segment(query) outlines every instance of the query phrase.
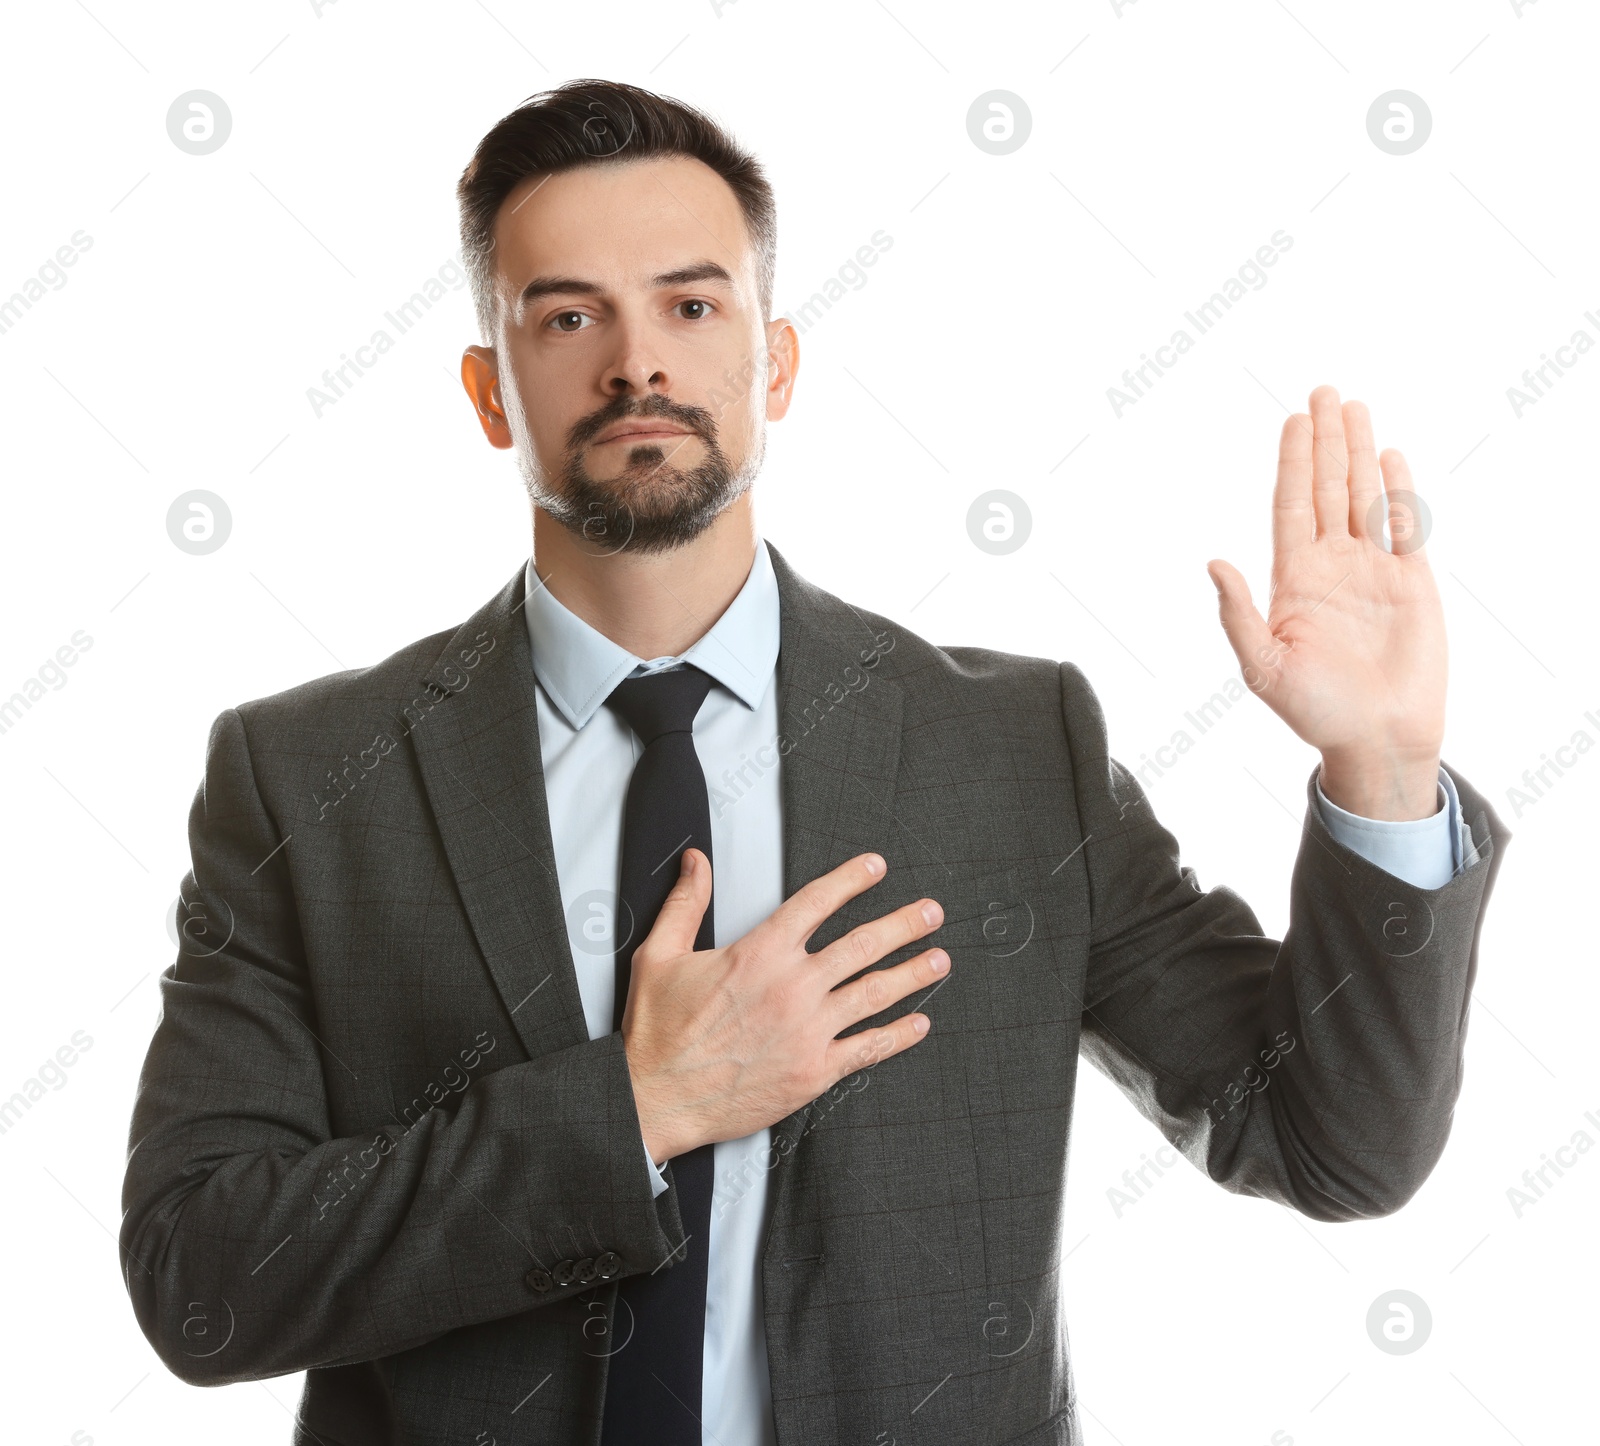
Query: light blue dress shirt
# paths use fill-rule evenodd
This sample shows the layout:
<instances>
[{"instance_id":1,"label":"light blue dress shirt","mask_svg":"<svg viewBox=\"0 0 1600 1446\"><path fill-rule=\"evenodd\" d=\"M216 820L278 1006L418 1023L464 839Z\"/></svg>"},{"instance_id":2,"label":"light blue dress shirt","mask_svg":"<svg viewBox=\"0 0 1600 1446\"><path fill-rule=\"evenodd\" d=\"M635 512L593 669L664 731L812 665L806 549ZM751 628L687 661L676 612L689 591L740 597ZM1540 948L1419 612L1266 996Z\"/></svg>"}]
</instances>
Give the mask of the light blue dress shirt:
<instances>
[{"instance_id":1,"label":"light blue dress shirt","mask_svg":"<svg viewBox=\"0 0 1600 1446\"><path fill-rule=\"evenodd\" d=\"M767 547L758 539L751 573L726 611L684 654L643 661L572 613L545 589L530 559L526 571L526 620L532 653L543 770L559 883L589 1036L596 1040L611 1032L615 991L613 929L626 791L641 746L630 728L603 703L623 679L691 662L716 680L695 720L693 740L707 780L711 814L715 946L723 947L747 933L784 901L782 805L777 741L780 732L776 676L780 639L779 593ZM702 1389L703 1446L775 1446L771 1405L761 1281L771 1171L778 1160L768 1128L714 1147L715 1177L710 1234ZM1438 888L1458 871L1470 847L1453 781L1440 769L1440 811L1430 818L1401 822L1369 820L1342 810L1317 793L1329 830L1337 840L1375 864L1422 888ZM669 1187L646 1151L655 1196Z\"/></svg>"},{"instance_id":2,"label":"light blue dress shirt","mask_svg":"<svg viewBox=\"0 0 1600 1446\"><path fill-rule=\"evenodd\" d=\"M622 679L690 661L716 680L695 720L693 738L707 781L711 818L715 945L722 947L742 937L778 908L784 899L782 814L777 745L780 728L775 674L780 637L778 584L765 545L758 542L753 566L739 594L710 629L680 657L641 661L575 615L546 591L529 561L525 612L537 684L537 715L557 872L589 1035L594 1040L611 1032L615 991L613 929L626 790L642 745L604 700ZM710 1446L773 1446L776 1436L771 1407L760 1272L771 1170L778 1158L766 1127L747 1137L715 1144L702 1385L702 1440ZM656 1196L669 1187L646 1153Z\"/></svg>"}]
</instances>

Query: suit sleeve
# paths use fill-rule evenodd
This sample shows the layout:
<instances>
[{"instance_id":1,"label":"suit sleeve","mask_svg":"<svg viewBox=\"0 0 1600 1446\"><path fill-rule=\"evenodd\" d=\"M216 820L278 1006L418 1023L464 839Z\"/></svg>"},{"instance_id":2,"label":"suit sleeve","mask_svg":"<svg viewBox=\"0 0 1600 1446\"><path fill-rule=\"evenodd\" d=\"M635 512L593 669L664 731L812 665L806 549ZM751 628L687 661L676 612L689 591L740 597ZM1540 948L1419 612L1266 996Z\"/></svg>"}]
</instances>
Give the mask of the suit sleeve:
<instances>
[{"instance_id":1,"label":"suit sleeve","mask_svg":"<svg viewBox=\"0 0 1600 1446\"><path fill-rule=\"evenodd\" d=\"M1109 756L1103 712L1080 669L1061 664L1061 689L1091 915L1081 1050L1189 1160L1227 1190L1272 1200L1325 1222L1377 1217L1396 1211L1421 1187L1443 1151L1460 1086L1467 1015L1483 914L1509 833L1484 798L1453 770L1449 772L1477 841L1462 870L1437 889L1420 888L1380 868L1332 837L1311 794L1291 882L1288 929L1282 942L1266 937L1248 904L1224 885L1203 890L1133 774Z\"/></svg>"},{"instance_id":2,"label":"suit sleeve","mask_svg":"<svg viewBox=\"0 0 1600 1446\"><path fill-rule=\"evenodd\" d=\"M654 1199L625 1057L617 1034L493 1070L412 1124L394 1121L342 1139L332 1137L323 1071L345 1068L319 1041L309 971L280 835L258 793L241 716L230 708L212 725L205 774L188 819L192 864L181 891L182 946L160 981L161 1015L141 1072L129 1135L120 1237L125 1281L140 1327L166 1366L190 1384L215 1385L378 1359L459 1329L564 1300L604 1280L549 1281L562 1259L616 1257L606 1268L621 1276L657 1268L683 1234L674 1190Z\"/></svg>"}]
</instances>

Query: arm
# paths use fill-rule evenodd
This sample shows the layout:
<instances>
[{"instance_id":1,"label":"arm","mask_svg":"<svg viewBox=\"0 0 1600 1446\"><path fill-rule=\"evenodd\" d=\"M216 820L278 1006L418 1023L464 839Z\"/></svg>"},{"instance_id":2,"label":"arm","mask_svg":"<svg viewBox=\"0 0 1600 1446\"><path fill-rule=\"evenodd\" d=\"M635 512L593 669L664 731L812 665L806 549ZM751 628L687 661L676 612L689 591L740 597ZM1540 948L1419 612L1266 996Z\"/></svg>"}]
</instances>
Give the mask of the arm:
<instances>
[{"instance_id":1,"label":"arm","mask_svg":"<svg viewBox=\"0 0 1600 1446\"><path fill-rule=\"evenodd\" d=\"M1180 865L1177 841L1156 819L1136 778L1108 755L1103 715L1086 679L1072 664L1061 664L1062 703L1073 768L1091 911L1090 957L1083 1000L1083 1051L1196 1166L1230 1191L1276 1200L1318 1220L1345 1220L1390 1214L1416 1192L1442 1153L1460 1083L1461 1055L1481 917L1507 833L1488 803L1457 775L1450 775L1486 841L1470 865L1438 889L1422 889L1397 878L1336 841L1312 805L1292 877L1289 927L1282 942L1265 937L1249 905L1224 886L1202 892L1192 869Z\"/></svg>"},{"instance_id":2,"label":"arm","mask_svg":"<svg viewBox=\"0 0 1600 1446\"><path fill-rule=\"evenodd\" d=\"M1400 839L1430 828L1439 809L1446 670L1444 623L1403 455L1377 452L1367 409L1322 386L1282 430L1273 503L1273 570L1269 616L1261 616L1238 569L1212 561L1222 623L1250 688L1321 756L1292 880L1289 927L1282 943L1264 937L1249 906L1224 887L1203 894L1130 772L1106 756L1103 716L1080 673L1063 664L1063 704L1075 769L1092 913L1089 971L1084 1006L1084 1049L1192 1161L1229 1189L1273 1199L1320 1219L1341 1220L1393 1212L1421 1186L1442 1152L1456 1096L1481 915L1508 834L1485 800L1447 769L1445 791L1463 797L1482 845L1453 873L1440 856L1403 859ZM1383 545L1386 515L1394 546Z\"/></svg>"},{"instance_id":3,"label":"arm","mask_svg":"<svg viewBox=\"0 0 1600 1446\"><path fill-rule=\"evenodd\" d=\"M343 1067L319 1043L310 974L280 834L258 794L242 719L228 709L211 730L205 776L189 818L192 869L183 882L186 943L161 981L162 1013L142 1071L130 1129L120 1237L126 1283L140 1327L169 1370L191 1384L221 1384L388 1356L455 1330L565 1299L595 1282L548 1283L559 1256L614 1257L605 1267L618 1275L654 1269L683 1235L673 1192L654 1200L620 1034L489 1072L409 1127L394 1121L333 1139L322 1074Z\"/></svg>"}]
</instances>

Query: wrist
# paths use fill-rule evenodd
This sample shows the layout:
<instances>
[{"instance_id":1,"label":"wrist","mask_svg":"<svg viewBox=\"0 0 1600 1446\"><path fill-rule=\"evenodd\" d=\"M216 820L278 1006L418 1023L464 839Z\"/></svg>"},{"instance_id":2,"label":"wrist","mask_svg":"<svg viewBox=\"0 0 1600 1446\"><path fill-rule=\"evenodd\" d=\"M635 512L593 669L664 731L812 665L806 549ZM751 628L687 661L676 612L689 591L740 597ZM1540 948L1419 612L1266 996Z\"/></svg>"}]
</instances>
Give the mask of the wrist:
<instances>
[{"instance_id":1,"label":"wrist","mask_svg":"<svg viewBox=\"0 0 1600 1446\"><path fill-rule=\"evenodd\" d=\"M696 1142L687 1139L683 1131L683 1120L669 1106L658 1102L648 1079L636 1070L631 1056L627 1056L636 1114L644 1146L659 1170L667 1161L691 1149Z\"/></svg>"},{"instance_id":2,"label":"wrist","mask_svg":"<svg viewBox=\"0 0 1600 1446\"><path fill-rule=\"evenodd\" d=\"M1323 754L1317 781L1325 798L1346 812L1370 819L1390 821L1417 820L1434 816L1439 810L1439 756L1437 752L1419 756L1341 754L1330 751Z\"/></svg>"},{"instance_id":3,"label":"wrist","mask_svg":"<svg viewBox=\"0 0 1600 1446\"><path fill-rule=\"evenodd\" d=\"M674 1141L670 1132L654 1108L647 1091L642 1091L635 1080L635 1104L642 1139L649 1156L658 1169L682 1150Z\"/></svg>"}]
</instances>

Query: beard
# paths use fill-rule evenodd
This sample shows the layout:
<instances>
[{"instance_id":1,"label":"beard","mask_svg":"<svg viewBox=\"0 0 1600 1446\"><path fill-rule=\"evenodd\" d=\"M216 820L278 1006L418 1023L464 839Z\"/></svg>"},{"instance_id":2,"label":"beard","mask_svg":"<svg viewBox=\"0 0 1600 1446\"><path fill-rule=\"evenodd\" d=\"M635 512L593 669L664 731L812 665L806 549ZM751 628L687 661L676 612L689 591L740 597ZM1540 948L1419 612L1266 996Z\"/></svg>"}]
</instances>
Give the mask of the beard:
<instances>
[{"instance_id":1,"label":"beard","mask_svg":"<svg viewBox=\"0 0 1600 1446\"><path fill-rule=\"evenodd\" d=\"M715 417L705 408L679 403L654 393L642 398L618 397L571 428L560 471L541 480L525 465L525 478L532 501L597 552L660 553L686 544L701 535L724 509L748 489L760 464L765 438L753 456L735 468L718 445ZM676 467L671 458L689 444L690 438L643 442L627 447L627 459L616 478L596 479L583 462L583 446L615 423L636 418L660 418L685 428L702 443L706 455L695 467Z\"/></svg>"}]
</instances>

